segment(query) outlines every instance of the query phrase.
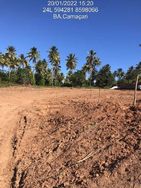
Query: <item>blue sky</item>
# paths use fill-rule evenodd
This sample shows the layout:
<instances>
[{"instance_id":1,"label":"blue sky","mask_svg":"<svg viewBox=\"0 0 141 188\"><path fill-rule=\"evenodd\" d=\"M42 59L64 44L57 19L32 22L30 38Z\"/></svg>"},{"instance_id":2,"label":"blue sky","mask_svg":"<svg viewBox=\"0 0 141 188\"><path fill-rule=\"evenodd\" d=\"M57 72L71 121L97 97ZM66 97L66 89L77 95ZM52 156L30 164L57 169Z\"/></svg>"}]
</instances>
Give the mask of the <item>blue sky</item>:
<instances>
[{"instance_id":1,"label":"blue sky","mask_svg":"<svg viewBox=\"0 0 141 188\"><path fill-rule=\"evenodd\" d=\"M89 50L94 49L102 61L102 65L106 64L110 64L113 70L121 67L125 70L132 65L136 65L141 59L141 48L139 48L139 43L141 43L141 0L95 0L95 5L99 7L100 11L96 14L90 16L89 20L79 21L71 21L65 20L57 21L53 20L46 14L41 13L42 7L46 4L47 0L0 0L0 51L4 52L8 45L12 45L16 47L18 53L27 53L31 47L36 46L39 50L41 54L41 58L47 58L47 51L52 45L56 45L60 52L62 69L65 73L65 62L66 56L70 53L75 53L78 59L78 68L80 68L84 63Z\"/></svg>"}]
</instances>

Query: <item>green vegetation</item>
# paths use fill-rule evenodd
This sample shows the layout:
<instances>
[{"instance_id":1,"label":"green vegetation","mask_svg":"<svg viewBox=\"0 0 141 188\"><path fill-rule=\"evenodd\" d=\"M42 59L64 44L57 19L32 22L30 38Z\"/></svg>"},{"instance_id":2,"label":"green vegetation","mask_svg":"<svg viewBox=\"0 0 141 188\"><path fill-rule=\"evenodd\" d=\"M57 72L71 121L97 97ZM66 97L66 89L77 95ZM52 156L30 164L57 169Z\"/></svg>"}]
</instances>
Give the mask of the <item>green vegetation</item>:
<instances>
[{"instance_id":1,"label":"green vegetation","mask_svg":"<svg viewBox=\"0 0 141 188\"><path fill-rule=\"evenodd\" d=\"M50 48L48 57L50 62L52 66L52 72L51 70L52 74L52 85L53 85L57 86L58 84L58 78L60 75L60 68L61 70L60 61L60 55L57 48L54 46L51 48Z\"/></svg>"},{"instance_id":2,"label":"green vegetation","mask_svg":"<svg viewBox=\"0 0 141 188\"><path fill-rule=\"evenodd\" d=\"M98 73L96 79L96 86L103 88L108 86L108 87L110 86L111 87L115 81L114 75L112 74L110 65L108 63L107 65L103 66Z\"/></svg>"},{"instance_id":3,"label":"green vegetation","mask_svg":"<svg viewBox=\"0 0 141 188\"><path fill-rule=\"evenodd\" d=\"M51 47L47 55L48 59L41 59L40 54L37 48L33 47L26 55L23 54L17 55L16 49L12 46L8 46L5 53L0 53L0 86L4 86L15 85L19 84L22 85L28 85L51 86L58 86L81 87L97 87L106 88L110 87L114 85L128 85L135 84L136 79L137 75L141 73L141 61L134 67L130 66L126 73L120 68L113 72L112 72L109 64L102 66L98 71L97 67L102 63L94 50L90 50L85 62L81 70L76 70L78 60L75 54L71 53L66 57L66 68L68 71L65 77L61 70L61 63L60 65L61 60L59 51L56 46Z\"/></svg>"}]
</instances>

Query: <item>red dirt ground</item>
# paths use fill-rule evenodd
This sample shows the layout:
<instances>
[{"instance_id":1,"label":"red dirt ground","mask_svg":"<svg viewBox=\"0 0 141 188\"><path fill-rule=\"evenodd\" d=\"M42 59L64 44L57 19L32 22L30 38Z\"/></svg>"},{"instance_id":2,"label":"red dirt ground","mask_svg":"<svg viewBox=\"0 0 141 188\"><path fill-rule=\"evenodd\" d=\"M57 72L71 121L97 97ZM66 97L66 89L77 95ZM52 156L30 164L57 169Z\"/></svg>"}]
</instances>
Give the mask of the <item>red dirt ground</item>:
<instances>
[{"instance_id":1,"label":"red dirt ground","mask_svg":"<svg viewBox=\"0 0 141 188\"><path fill-rule=\"evenodd\" d=\"M5 133L0 137L0 150L3 151L0 155L0 159L3 159L2 165L3 173L0 173L0 188L10 187L15 188L113 188L141 188L141 104L140 106L141 92L138 93L138 104L136 108L132 108L133 91L123 91L101 90L100 101L98 98L99 90L77 89L45 89L23 88L10 88L1 90L1 117L2 115L0 130Z\"/></svg>"}]
</instances>

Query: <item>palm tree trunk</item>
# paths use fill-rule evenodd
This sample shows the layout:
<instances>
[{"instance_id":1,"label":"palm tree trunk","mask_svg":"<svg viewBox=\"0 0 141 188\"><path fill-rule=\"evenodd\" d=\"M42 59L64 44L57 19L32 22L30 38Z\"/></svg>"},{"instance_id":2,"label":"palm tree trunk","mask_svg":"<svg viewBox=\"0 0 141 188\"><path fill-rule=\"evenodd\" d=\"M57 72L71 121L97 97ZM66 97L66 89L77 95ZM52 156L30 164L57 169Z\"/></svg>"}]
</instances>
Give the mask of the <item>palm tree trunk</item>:
<instances>
[{"instance_id":1,"label":"palm tree trunk","mask_svg":"<svg viewBox=\"0 0 141 188\"><path fill-rule=\"evenodd\" d=\"M92 85L92 76L93 70L91 68L90 79L90 88Z\"/></svg>"},{"instance_id":2,"label":"palm tree trunk","mask_svg":"<svg viewBox=\"0 0 141 188\"><path fill-rule=\"evenodd\" d=\"M34 85L36 85L35 74L35 68L34 64L32 68L33 72L33 81Z\"/></svg>"},{"instance_id":3,"label":"palm tree trunk","mask_svg":"<svg viewBox=\"0 0 141 188\"><path fill-rule=\"evenodd\" d=\"M91 86L92 79L92 73L90 76L90 88L92 85Z\"/></svg>"},{"instance_id":4,"label":"palm tree trunk","mask_svg":"<svg viewBox=\"0 0 141 188\"><path fill-rule=\"evenodd\" d=\"M11 75L11 68L9 68L9 81L10 83Z\"/></svg>"},{"instance_id":5,"label":"palm tree trunk","mask_svg":"<svg viewBox=\"0 0 141 188\"><path fill-rule=\"evenodd\" d=\"M54 81L53 76L53 67L51 73L52 71L52 88L53 86L53 79Z\"/></svg>"}]
</instances>

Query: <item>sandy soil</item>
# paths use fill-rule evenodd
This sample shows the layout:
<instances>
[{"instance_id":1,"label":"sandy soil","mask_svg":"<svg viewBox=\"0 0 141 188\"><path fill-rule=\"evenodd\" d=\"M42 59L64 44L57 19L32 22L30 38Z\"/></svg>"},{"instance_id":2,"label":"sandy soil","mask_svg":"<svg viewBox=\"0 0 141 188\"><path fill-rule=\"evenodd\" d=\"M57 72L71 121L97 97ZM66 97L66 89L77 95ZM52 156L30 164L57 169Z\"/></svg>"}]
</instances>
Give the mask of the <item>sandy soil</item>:
<instances>
[{"instance_id":1,"label":"sandy soil","mask_svg":"<svg viewBox=\"0 0 141 188\"><path fill-rule=\"evenodd\" d=\"M88 188L93 188L97 187L104 188L114 187L119 188L140 188L141 186L141 104L140 106L141 92L138 93L138 105L135 109L131 107L133 96L133 91L123 91L101 90L100 101L98 98L99 90L77 89L60 89L18 88L13 87L11 88L4 88L0 89L0 176L0 188L53 188L73 187Z\"/></svg>"}]
</instances>

